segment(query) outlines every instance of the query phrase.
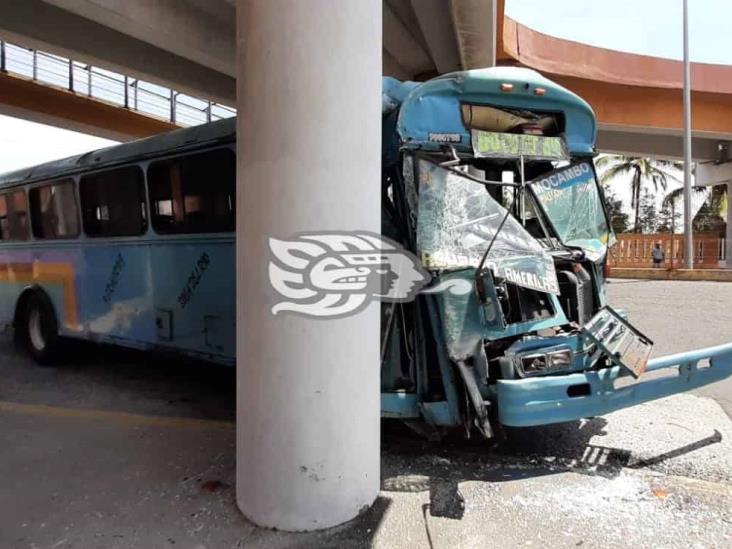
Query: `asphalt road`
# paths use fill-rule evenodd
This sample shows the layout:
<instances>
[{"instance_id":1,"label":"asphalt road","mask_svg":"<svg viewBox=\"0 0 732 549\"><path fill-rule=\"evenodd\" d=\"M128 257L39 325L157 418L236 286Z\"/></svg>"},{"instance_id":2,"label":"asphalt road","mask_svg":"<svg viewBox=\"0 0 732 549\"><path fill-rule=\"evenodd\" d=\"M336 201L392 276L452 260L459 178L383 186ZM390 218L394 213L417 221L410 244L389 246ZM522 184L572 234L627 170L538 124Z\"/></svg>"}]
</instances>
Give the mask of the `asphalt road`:
<instances>
[{"instance_id":1,"label":"asphalt road","mask_svg":"<svg viewBox=\"0 0 732 549\"><path fill-rule=\"evenodd\" d=\"M627 310L630 322L654 341L654 357L732 342L732 283L713 282L633 280L613 279L607 287L609 305ZM732 418L732 377L721 382L701 389L694 393L714 398Z\"/></svg>"}]
</instances>

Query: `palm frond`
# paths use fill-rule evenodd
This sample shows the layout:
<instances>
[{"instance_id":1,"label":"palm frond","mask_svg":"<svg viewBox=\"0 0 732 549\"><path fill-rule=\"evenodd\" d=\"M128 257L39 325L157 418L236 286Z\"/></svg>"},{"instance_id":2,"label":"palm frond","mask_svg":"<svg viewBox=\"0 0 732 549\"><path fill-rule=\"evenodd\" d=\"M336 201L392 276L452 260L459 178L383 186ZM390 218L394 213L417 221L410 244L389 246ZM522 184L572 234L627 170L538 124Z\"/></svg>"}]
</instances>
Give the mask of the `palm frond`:
<instances>
[{"instance_id":1,"label":"palm frond","mask_svg":"<svg viewBox=\"0 0 732 549\"><path fill-rule=\"evenodd\" d=\"M657 165L656 169L659 173L663 173L666 177L666 178L676 182L682 182L681 171L677 169L670 169L666 167L658 167ZM683 169L683 163L682 165L682 171Z\"/></svg>"},{"instance_id":2,"label":"palm frond","mask_svg":"<svg viewBox=\"0 0 732 549\"><path fill-rule=\"evenodd\" d=\"M680 161L676 161L660 159L656 159L652 161L657 167L678 171L683 171L684 167L684 163Z\"/></svg>"},{"instance_id":3,"label":"palm frond","mask_svg":"<svg viewBox=\"0 0 732 549\"><path fill-rule=\"evenodd\" d=\"M662 206L669 207L679 199L683 197L684 193L684 187L680 187L675 189L666 195L663 200ZM692 186L692 190L696 193L704 192L708 188L705 186Z\"/></svg>"},{"instance_id":4,"label":"palm frond","mask_svg":"<svg viewBox=\"0 0 732 549\"><path fill-rule=\"evenodd\" d=\"M613 165L618 164L624 164L628 163L633 159L629 157L621 155L603 155L596 159L595 164L597 168L607 168Z\"/></svg>"},{"instance_id":5,"label":"palm frond","mask_svg":"<svg viewBox=\"0 0 732 549\"><path fill-rule=\"evenodd\" d=\"M634 166L632 164L624 163L617 163L606 168L600 175L600 182L605 185L618 176L630 173L634 170Z\"/></svg>"}]
</instances>

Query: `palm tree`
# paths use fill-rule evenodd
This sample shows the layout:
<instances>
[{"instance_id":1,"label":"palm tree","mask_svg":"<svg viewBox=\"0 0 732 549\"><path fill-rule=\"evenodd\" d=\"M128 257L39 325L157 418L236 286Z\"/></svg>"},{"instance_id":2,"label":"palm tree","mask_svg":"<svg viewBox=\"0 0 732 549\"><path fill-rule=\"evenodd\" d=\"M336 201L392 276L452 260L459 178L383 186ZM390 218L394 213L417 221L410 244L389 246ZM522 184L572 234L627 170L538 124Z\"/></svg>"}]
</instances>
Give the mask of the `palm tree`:
<instances>
[{"instance_id":1,"label":"palm tree","mask_svg":"<svg viewBox=\"0 0 732 549\"><path fill-rule=\"evenodd\" d=\"M680 187L668 193L664 198L662 205L671 207L670 206L674 204L678 200L684 196L685 187ZM692 190L696 193L703 193L710 188L706 186L692 186ZM692 201L695 199L692 195Z\"/></svg>"},{"instance_id":2,"label":"palm tree","mask_svg":"<svg viewBox=\"0 0 732 549\"><path fill-rule=\"evenodd\" d=\"M722 221L728 206L727 184L711 186L692 186L692 190L696 193L692 197L692 208L696 209L694 204L699 204L698 199L704 199L705 211L708 217L717 218ZM674 209L676 201L684 196L684 188L680 187L667 194L663 201L663 205ZM698 220L701 224L708 223L709 219L703 220L697 218L692 226L695 227ZM702 209L696 215L701 216Z\"/></svg>"},{"instance_id":3,"label":"palm tree","mask_svg":"<svg viewBox=\"0 0 732 549\"><path fill-rule=\"evenodd\" d=\"M676 208L676 204L679 199L684 197L685 190L684 187L679 187L666 195L663 200L662 207L666 208L670 208L672 219L672 227L675 223L675 218L677 214ZM692 189L696 195L700 195L705 194L708 189L706 186L692 186ZM694 196L692 196L692 209L694 206Z\"/></svg>"},{"instance_id":4,"label":"palm tree","mask_svg":"<svg viewBox=\"0 0 732 549\"><path fill-rule=\"evenodd\" d=\"M596 165L601 170L600 181L605 185L617 176L630 175L632 191L631 198L631 205L634 209L634 232L640 232L639 214L641 190L646 184L651 183L656 191L660 188L665 191L668 185L669 180L680 182L679 172L683 169L683 162L647 158L609 155L598 158Z\"/></svg>"}]
</instances>

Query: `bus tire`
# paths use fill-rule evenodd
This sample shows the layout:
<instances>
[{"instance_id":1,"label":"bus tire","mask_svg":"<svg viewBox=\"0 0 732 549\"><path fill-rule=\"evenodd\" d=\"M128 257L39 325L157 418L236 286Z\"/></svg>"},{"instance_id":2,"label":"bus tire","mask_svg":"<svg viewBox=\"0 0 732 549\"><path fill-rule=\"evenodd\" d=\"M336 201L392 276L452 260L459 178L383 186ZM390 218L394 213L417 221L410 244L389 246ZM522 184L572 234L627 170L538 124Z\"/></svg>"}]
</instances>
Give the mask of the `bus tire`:
<instances>
[{"instance_id":1,"label":"bus tire","mask_svg":"<svg viewBox=\"0 0 732 549\"><path fill-rule=\"evenodd\" d=\"M16 333L18 341L38 364L45 365L52 365L58 357L59 349L58 323L52 306L46 295L33 292L24 302L16 326Z\"/></svg>"}]
</instances>

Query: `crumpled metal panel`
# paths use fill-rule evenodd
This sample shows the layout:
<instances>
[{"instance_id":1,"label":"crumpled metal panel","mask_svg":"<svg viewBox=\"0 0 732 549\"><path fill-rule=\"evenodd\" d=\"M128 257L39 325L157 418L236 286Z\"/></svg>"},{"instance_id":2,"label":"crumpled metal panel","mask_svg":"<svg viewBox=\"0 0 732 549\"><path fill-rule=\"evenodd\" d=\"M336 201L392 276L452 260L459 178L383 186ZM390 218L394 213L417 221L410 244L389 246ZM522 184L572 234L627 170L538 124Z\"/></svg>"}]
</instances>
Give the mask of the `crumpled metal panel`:
<instances>
[{"instance_id":1,"label":"crumpled metal panel","mask_svg":"<svg viewBox=\"0 0 732 549\"><path fill-rule=\"evenodd\" d=\"M462 121L461 104L465 103L494 106L501 108L522 109L546 112L564 112L566 121L564 135L570 154L583 155L593 155L596 136L596 123L594 114L589 104L577 95L530 69L511 67L493 67L489 68L455 72L442 76L416 86L402 102L397 128L402 142L406 147L427 150L439 150L448 143L459 151L472 153L471 134ZM513 84L513 92L507 93L499 91L502 83ZM542 96L535 95L534 91L538 86L546 91Z\"/></svg>"},{"instance_id":2,"label":"crumpled metal panel","mask_svg":"<svg viewBox=\"0 0 732 549\"><path fill-rule=\"evenodd\" d=\"M498 301L494 300L489 306L493 308L491 314L486 315L478 299L476 292L472 289L474 282L474 269L442 274L438 281L442 284L455 286L466 285L472 290L467 292L456 292L446 291L436 294L440 310L443 335L449 356L453 360L460 360L475 355L487 331L491 329L503 330Z\"/></svg>"}]
</instances>

